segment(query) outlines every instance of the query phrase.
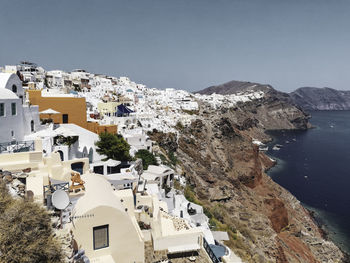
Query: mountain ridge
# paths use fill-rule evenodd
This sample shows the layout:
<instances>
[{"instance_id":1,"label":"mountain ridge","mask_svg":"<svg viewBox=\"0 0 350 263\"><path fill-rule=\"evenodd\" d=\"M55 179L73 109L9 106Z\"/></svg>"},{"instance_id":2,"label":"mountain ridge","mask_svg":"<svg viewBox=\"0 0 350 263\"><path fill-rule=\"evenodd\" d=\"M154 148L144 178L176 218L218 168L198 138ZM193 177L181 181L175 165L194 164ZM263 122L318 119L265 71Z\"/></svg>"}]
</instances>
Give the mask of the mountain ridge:
<instances>
[{"instance_id":1,"label":"mountain ridge","mask_svg":"<svg viewBox=\"0 0 350 263\"><path fill-rule=\"evenodd\" d=\"M301 87L292 92L288 93L274 89L271 85L245 81L238 81L234 80L225 83L209 87L194 93L206 95L217 94L226 95L249 91L263 91L270 95L277 96L279 100L280 98L292 104L305 111L320 110L350 110L350 91L333 89L328 87L321 88L315 87Z\"/></svg>"},{"instance_id":2,"label":"mountain ridge","mask_svg":"<svg viewBox=\"0 0 350 263\"><path fill-rule=\"evenodd\" d=\"M301 87L294 91L289 94L293 103L297 105L305 110L350 110L350 91L337 90L332 88L326 87L322 88L312 87Z\"/></svg>"}]
</instances>

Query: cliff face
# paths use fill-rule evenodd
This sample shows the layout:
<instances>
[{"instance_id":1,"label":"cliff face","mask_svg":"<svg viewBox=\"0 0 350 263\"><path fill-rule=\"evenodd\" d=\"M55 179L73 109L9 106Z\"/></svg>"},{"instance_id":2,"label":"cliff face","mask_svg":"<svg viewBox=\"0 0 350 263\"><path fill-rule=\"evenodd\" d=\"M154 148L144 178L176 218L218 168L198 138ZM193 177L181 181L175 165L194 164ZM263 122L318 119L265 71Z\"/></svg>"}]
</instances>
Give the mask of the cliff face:
<instances>
[{"instance_id":1,"label":"cliff face","mask_svg":"<svg viewBox=\"0 0 350 263\"><path fill-rule=\"evenodd\" d=\"M268 136L263 132L267 129L292 129L299 128L304 129L309 127L308 116L288 102L288 97L284 99L284 95L269 88L269 94L262 99L240 104L233 108L222 107L218 110L214 110L205 103L200 103L200 110L195 121L188 127L180 129L178 136L161 134L155 132L151 135L153 139L158 141L160 146L169 152L175 152L179 161L178 165L186 176L189 182L188 191L192 191L194 195L206 209L215 229L228 231L231 240L226 244L247 262L341 262L343 254L333 243L323 239L322 233L307 211L302 206L296 198L266 175L265 170L273 165L273 162L252 143L252 138L263 140L269 140Z\"/></svg>"},{"instance_id":2,"label":"cliff face","mask_svg":"<svg viewBox=\"0 0 350 263\"><path fill-rule=\"evenodd\" d=\"M289 94L293 102L294 103L305 110L350 110L350 91L341 91L329 88L318 88L304 87L299 89Z\"/></svg>"},{"instance_id":3,"label":"cliff face","mask_svg":"<svg viewBox=\"0 0 350 263\"><path fill-rule=\"evenodd\" d=\"M232 116L237 126L238 125L243 125L243 127L254 126L260 129L304 129L311 128L308 119L311 117L305 113L302 109L295 107L290 97L287 93L280 92L274 89L269 85L264 85L256 83L235 81L232 81L221 85L213 86L196 93L210 95L214 93L223 95L236 94L243 92L263 91L265 95L261 99L239 104L230 110L236 111Z\"/></svg>"}]
</instances>

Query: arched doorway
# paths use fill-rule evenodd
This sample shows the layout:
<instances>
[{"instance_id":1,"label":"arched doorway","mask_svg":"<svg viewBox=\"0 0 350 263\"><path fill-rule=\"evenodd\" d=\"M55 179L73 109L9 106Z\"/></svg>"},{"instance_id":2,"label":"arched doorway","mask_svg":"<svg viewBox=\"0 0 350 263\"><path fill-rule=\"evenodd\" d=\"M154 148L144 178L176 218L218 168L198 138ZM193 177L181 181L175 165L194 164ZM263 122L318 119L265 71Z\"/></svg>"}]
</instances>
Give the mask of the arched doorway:
<instances>
[{"instance_id":1,"label":"arched doorway","mask_svg":"<svg viewBox=\"0 0 350 263\"><path fill-rule=\"evenodd\" d=\"M86 146L83 148L82 157L83 158L84 158L88 156L88 154Z\"/></svg>"},{"instance_id":2,"label":"arched doorway","mask_svg":"<svg viewBox=\"0 0 350 263\"><path fill-rule=\"evenodd\" d=\"M17 86L16 85L12 85L12 92L17 93Z\"/></svg>"},{"instance_id":3,"label":"arched doorway","mask_svg":"<svg viewBox=\"0 0 350 263\"><path fill-rule=\"evenodd\" d=\"M88 154L89 158L89 163L92 163L93 161L93 150L91 147L89 150L89 156Z\"/></svg>"},{"instance_id":4,"label":"arched doorway","mask_svg":"<svg viewBox=\"0 0 350 263\"><path fill-rule=\"evenodd\" d=\"M64 155L62 151L60 150L56 151L59 153L61 161L64 161Z\"/></svg>"},{"instance_id":5,"label":"arched doorway","mask_svg":"<svg viewBox=\"0 0 350 263\"><path fill-rule=\"evenodd\" d=\"M35 126L34 128L34 122L35 121L31 120L31 132L35 132L34 131Z\"/></svg>"}]
</instances>

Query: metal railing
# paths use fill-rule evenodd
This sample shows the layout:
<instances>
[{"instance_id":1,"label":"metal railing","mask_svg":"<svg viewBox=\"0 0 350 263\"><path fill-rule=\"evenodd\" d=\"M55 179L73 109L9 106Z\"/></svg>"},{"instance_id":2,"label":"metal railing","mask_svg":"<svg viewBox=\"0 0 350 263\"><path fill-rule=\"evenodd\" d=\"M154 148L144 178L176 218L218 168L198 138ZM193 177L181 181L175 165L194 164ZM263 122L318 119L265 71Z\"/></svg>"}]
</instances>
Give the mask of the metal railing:
<instances>
[{"instance_id":1,"label":"metal railing","mask_svg":"<svg viewBox=\"0 0 350 263\"><path fill-rule=\"evenodd\" d=\"M222 262L214 253L210 246L205 238L203 238L203 246L207 253L213 263L218 263Z\"/></svg>"},{"instance_id":2,"label":"metal railing","mask_svg":"<svg viewBox=\"0 0 350 263\"><path fill-rule=\"evenodd\" d=\"M14 141L12 142L0 143L0 154L4 153L8 153L25 152L34 151L35 149L34 141Z\"/></svg>"},{"instance_id":3,"label":"metal railing","mask_svg":"<svg viewBox=\"0 0 350 263\"><path fill-rule=\"evenodd\" d=\"M63 183L62 183L47 185L43 186L44 193L44 197L45 199L46 195L54 192L57 190L63 190L67 192L69 191L69 183L67 182Z\"/></svg>"}]
</instances>

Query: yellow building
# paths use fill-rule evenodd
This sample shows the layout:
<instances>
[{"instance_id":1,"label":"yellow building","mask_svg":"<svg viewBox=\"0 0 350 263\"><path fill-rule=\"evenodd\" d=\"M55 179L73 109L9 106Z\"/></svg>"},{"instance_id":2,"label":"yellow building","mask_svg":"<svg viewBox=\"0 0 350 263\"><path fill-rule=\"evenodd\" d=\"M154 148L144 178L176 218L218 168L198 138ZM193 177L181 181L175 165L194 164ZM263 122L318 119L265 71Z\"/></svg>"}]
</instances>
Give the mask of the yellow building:
<instances>
[{"instance_id":1,"label":"yellow building","mask_svg":"<svg viewBox=\"0 0 350 263\"><path fill-rule=\"evenodd\" d=\"M116 111L117 106L121 104L121 102L111 101L113 102L99 102L98 105L98 110L101 114L109 116L113 116Z\"/></svg>"},{"instance_id":2,"label":"yellow building","mask_svg":"<svg viewBox=\"0 0 350 263\"><path fill-rule=\"evenodd\" d=\"M40 117L44 119L52 118L54 123L72 123L96 133L106 132L113 133L117 132L117 125L100 125L96 122L88 122L86 114L86 102L85 98L69 97L65 96L59 97L50 96L46 97L42 97L41 90L28 90L28 97L31 105L39 105L39 111L43 111L50 108L60 113L58 114L53 114L49 116L48 114L41 114Z\"/></svg>"}]
</instances>

